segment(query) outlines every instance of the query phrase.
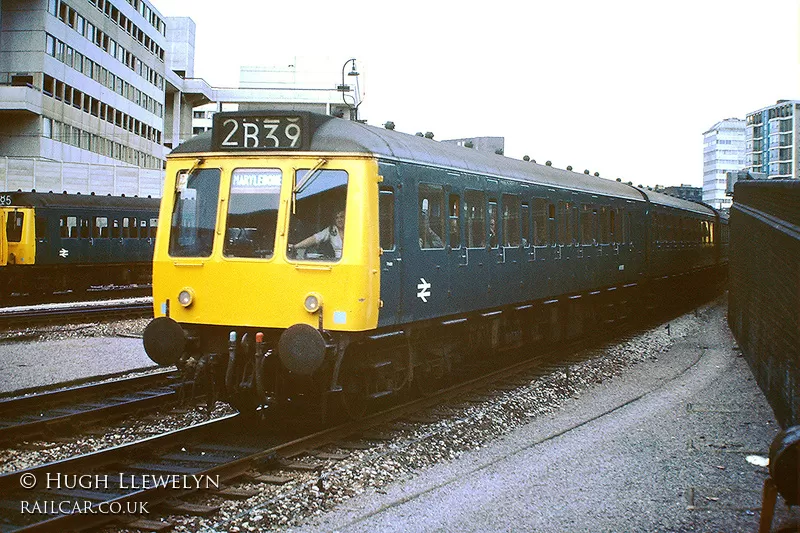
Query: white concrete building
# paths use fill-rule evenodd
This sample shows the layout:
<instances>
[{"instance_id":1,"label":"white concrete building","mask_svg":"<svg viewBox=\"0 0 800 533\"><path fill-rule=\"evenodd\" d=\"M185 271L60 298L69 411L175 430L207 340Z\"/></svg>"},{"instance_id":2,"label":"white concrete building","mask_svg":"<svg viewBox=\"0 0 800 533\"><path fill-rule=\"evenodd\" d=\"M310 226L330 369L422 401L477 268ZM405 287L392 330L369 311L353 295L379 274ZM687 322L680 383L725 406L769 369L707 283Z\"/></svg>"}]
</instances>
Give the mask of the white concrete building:
<instances>
[{"instance_id":1,"label":"white concrete building","mask_svg":"<svg viewBox=\"0 0 800 533\"><path fill-rule=\"evenodd\" d=\"M343 66L341 61L328 57L302 56L289 56L263 66L244 66L240 68L239 88L211 88L210 98L213 103L195 108L193 112L192 128L195 135L211 128L211 118L215 112L260 109L265 108L290 111L301 110L339 116L349 117L351 108L360 103L359 75L352 75L355 67L349 59Z\"/></svg>"},{"instance_id":2,"label":"white concrete building","mask_svg":"<svg viewBox=\"0 0 800 533\"><path fill-rule=\"evenodd\" d=\"M168 38L168 22L148 0L0 0L0 190L30 189L105 194L132 194L160 196L165 156L171 144L190 134L191 106L206 101L208 89L202 80L186 80L193 68L194 24L188 19L169 19L178 22L178 31Z\"/></svg>"},{"instance_id":3,"label":"white concrete building","mask_svg":"<svg viewBox=\"0 0 800 533\"><path fill-rule=\"evenodd\" d=\"M768 179L800 179L800 142L797 137L800 132L800 100L780 100L774 105L747 114L746 141L746 167L753 173L764 173Z\"/></svg>"},{"instance_id":4,"label":"white concrete building","mask_svg":"<svg viewBox=\"0 0 800 533\"><path fill-rule=\"evenodd\" d=\"M702 201L718 209L728 209L732 202L732 198L726 195L726 181L728 172L739 170L745 167L746 163L745 152L745 121L737 118L729 118L718 123L704 133L703 158L703 178Z\"/></svg>"}]
</instances>

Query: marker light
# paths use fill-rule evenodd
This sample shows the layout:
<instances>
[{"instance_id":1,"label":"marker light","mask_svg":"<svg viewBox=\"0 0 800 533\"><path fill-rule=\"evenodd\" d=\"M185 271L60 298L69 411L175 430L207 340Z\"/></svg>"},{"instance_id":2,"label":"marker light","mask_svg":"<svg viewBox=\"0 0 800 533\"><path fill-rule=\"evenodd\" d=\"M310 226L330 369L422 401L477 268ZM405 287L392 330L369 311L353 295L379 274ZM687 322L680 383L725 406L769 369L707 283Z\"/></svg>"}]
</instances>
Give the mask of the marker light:
<instances>
[{"instance_id":1,"label":"marker light","mask_svg":"<svg viewBox=\"0 0 800 533\"><path fill-rule=\"evenodd\" d=\"M180 292L178 296L178 300L181 305L188 308L193 302L194 298L194 291L190 288L183 288Z\"/></svg>"},{"instance_id":2,"label":"marker light","mask_svg":"<svg viewBox=\"0 0 800 533\"><path fill-rule=\"evenodd\" d=\"M304 301L304 307L309 313L313 313L320 309L321 303L321 298L318 294L314 293L309 293L306 297Z\"/></svg>"}]
</instances>

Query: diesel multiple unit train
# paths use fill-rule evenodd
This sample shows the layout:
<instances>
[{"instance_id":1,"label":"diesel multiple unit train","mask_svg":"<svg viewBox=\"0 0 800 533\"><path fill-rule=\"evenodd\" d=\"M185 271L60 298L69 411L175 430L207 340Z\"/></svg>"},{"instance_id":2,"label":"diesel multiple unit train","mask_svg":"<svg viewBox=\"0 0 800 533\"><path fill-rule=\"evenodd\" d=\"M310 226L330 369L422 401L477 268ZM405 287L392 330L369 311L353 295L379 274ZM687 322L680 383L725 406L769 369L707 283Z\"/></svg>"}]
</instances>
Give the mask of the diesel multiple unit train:
<instances>
[{"instance_id":1,"label":"diesel multiple unit train","mask_svg":"<svg viewBox=\"0 0 800 533\"><path fill-rule=\"evenodd\" d=\"M235 112L215 114L213 129L182 144L169 156L154 259L153 284L155 318L146 329L143 340L148 355L160 365L178 364L197 387L205 387L242 409L295 406L357 416L375 399L408 389L436 387L462 364L526 343L556 343L579 336L677 292L696 290L720 276L726 264L727 221L711 208L604 179L307 112Z\"/></svg>"},{"instance_id":2,"label":"diesel multiple unit train","mask_svg":"<svg viewBox=\"0 0 800 533\"><path fill-rule=\"evenodd\" d=\"M93 285L140 283L150 283L151 265L158 216L159 200L149 198L27 192L0 192L0 222L6 231L0 233L0 297L14 293L46 293L65 289L83 290Z\"/></svg>"}]
</instances>

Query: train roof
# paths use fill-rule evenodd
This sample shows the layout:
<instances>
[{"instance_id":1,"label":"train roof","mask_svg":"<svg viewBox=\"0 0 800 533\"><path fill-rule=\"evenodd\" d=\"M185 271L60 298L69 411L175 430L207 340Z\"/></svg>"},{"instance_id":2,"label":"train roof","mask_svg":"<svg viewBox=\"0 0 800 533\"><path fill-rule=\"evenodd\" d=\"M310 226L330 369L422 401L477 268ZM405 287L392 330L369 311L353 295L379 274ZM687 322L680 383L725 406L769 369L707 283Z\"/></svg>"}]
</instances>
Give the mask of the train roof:
<instances>
[{"instance_id":1,"label":"train roof","mask_svg":"<svg viewBox=\"0 0 800 533\"><path fill-rule=\"evenodd\" d=\"M0 193L0 196L11 195L11 203L8 207L61 207L78 208L95 207L125 209L139 209L158 210L160 199L151 197L98 195L90 194L71 194L47 192L8 191L10 192Z\"/></svg>"},{"instance_id":2,"label":"train roof","mask_svg":"<svg viewBox=\"0 0 800 533\"><path fill-rule=\"evenodd\" d=\"M304 127L311 130L310 137L303 147L306 151L320 152L363 153L387 159L413 162L452 169L464 172L501 177L558 188L582 191L636 201L645 201L645 197L655 204L714 216L714 210L705 205L634 187L623 183L586 174L514 159L501 155L479 151L454 144L448 143L315 113L300 112L240 111L215 114L215 126L228 117L239 118L271 116L301 116L305 122ZM192 138L179 146L171 153L177 155L217 151L213 132L209 131Z\"/></svg>"},{"instance_id":3,"label":"train roof","mask_svg":"<svg viewBox=\"0 0 800 533\"><path fill-rule=\"evenodd\" d=\"M315 152L363 153L387 159L413 162L452 169L464 172L495 176L560 188L580 190L592 193L624 198L635 201L644 201L642 194L633 187L616 181L511 158L417 136L315 113L296 112L293 114L305 117L312 129L308 143L304 146L305 150ZM215 149L212 132L206 132L188 140L175 149L171 155L178 155L219 151ZM233 116L246 116L248 112L218 113L215 118L222 119Z\"/></svg>"},{"instance_id":4,"label":"train roof","mask_svg":"<svg viewBox=\"0 0 800 533\"><path fill-rule=\"evenodd\" d=\"M646 195L652 203L660 206L676 208L710 216L714 216L716 211L708 205L679 198L648 190L642 189L637 187L637 190L640 190L642 194Z\"/></svg>"}]
</instances>

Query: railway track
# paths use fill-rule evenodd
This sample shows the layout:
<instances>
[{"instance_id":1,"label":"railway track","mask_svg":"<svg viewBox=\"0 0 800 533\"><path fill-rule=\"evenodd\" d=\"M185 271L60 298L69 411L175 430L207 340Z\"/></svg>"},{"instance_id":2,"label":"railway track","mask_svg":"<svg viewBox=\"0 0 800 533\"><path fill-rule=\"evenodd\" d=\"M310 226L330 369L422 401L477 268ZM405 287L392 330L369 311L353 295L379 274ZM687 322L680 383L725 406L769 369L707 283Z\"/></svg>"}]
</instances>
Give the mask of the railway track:
<instances>
[{"instance_id":1,"label":"railway track","mask_svg":"<svg viewBox=\"0 0 800 533\"><path fill-rule=\"evenodd\" d=\"M517 360L509 355L506 367L485 373L429 395L384 410L362 419L298 437L285 435L268 426L259 426L243 415L233 415L129 444L0 476L0 527L4 531L49 531L80 530L114 522L127 527L148 527L148 522L135 521L135 517L160 512L176 514L214 512L214 508L189 504L179 499L197 491L228 498L242 498L248 495L224 485L243 476L250 481L267 482L265 472L286 466L286 460L300 454L362 435L398 420L413 420L415 415L446 403L490 398L494 393L527 383L532 379L566 367L586 357L576 357L576 352L618 336L624 331L630 336L631 327L612 326L605 330L600 340L596 337L582 339L565 344L535 359ZM66 508L32 507L34 502L63 502L67 502Z\"/></svg>"},{"instance_id":2,"label":"railway track","mask_svg":"<svg viewBox=\"0 0 800 533\"><path fill-rule=\"evenodd\" d=\"M38 435L55 436L73 430L80 424L116 418L138 411L155 409L177 402L177 397L178 371L165 371L158 373L94 384L88 384L57 391L48 392L0 401L0 443L7 445Z\"/></svg>"},{"instance_id":3,"label":"railway track","mask_svg":"<svg viewBox=\"0 0 800 533\"><path fill-rule=\"evenodd\" d=\"M100 320L104 321L131 318L152 317L152 298L141 298L134 300L113 300L102 302L86 302L49 305L45 307L33 306L6 308L0 308L0 329L5 329L36 324L81 322Z\"/></svg>"}]
</instances>

